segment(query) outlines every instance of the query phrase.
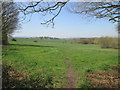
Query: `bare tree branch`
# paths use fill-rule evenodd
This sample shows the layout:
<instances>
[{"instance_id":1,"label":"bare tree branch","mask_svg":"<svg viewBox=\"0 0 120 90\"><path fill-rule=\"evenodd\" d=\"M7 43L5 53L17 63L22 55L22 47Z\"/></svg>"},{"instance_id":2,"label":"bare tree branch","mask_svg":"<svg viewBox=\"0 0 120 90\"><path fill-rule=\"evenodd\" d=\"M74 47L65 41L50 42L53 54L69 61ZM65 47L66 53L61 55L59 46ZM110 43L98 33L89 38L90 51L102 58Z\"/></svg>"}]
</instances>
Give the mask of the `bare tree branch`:
<instances>
[{"instance_id":1,"label":"bare tree branch","mask_svg":"<svg viewBox=\"0 0 120 90\"><path fill-rule=\"evenodd\" d=\"M119 13L120 15L119 10L120 12L120 3L118 2L86 2L82 3L84 2L80 2L78 3L74 3L72 8L69 9L70 12L77 14L82 14L88 16L95 16L97 18L103 18L107 17L109 21L118 22L120 22Z\"/></svg>"},{"instance_id":2,"label":"bare tree branch","mask_svg":"<svg viewBox=\"0 0 120 90\"><path fill-rule=\"evenodd\" d=\"M45 0L42 0L38 2L33 2L25 3L28 5L24 5L20 6L19 11L20 12L21 12L25 15L31 14L38 13L42 14L43 16L50 15L48 14L52 15L50 19L40 24L49 24L47 25L52 24L54 27L54 22L55 18L59 15L62 9L69 0L62 2L42 2Z\"/></svg>"}]
</instances>

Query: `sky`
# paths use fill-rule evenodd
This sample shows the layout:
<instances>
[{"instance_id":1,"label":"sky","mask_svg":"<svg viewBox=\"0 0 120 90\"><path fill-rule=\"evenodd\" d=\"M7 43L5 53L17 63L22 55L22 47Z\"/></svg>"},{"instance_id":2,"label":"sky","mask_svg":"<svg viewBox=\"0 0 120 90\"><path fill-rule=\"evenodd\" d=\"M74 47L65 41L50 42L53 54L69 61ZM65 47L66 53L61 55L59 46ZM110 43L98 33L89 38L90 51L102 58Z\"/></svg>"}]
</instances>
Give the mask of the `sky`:
<instances>
[{"instance_id":1,"label":"sky","mask_svg":"<svg viewBox=\"0 0 120 90\"><path fill-rule=\"evenodd\" d=\"M116 24L111 22L106 19L97 19L89 18L79 15L71 13L68 10L64 9L63 9L59 15L60 16L57 16L55 20L55 25L53 29L52 26L41 25L41 21L42 23L43 19L41 19L40 15L36 13L37 14L33 14L31 20L29 22L25 21L21 24L21 28L14 33L13 36L14 37L38 37L45 36L61 38L70 38L87 37L103 37L107 36L112 37L116 37L118 36L116 28Z\"/></svg>"}]
</instances>

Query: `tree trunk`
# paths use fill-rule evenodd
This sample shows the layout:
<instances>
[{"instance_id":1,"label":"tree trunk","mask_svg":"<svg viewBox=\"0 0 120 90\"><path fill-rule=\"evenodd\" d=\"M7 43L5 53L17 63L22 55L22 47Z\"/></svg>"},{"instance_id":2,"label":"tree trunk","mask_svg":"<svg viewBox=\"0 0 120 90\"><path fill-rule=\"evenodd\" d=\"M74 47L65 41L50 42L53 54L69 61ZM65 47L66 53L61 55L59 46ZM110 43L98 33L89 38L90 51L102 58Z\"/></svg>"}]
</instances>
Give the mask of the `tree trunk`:
<instances>
[{"instance_id":1,"label":"tree trunk","mask_svg":"<svg viewBox=\"0 0 120 90\"><path fill-rule=\"evenodd\" d=\"M8 45L8 38L7 34L2 34L2 45Z\"/></svg>"}]
</instances>

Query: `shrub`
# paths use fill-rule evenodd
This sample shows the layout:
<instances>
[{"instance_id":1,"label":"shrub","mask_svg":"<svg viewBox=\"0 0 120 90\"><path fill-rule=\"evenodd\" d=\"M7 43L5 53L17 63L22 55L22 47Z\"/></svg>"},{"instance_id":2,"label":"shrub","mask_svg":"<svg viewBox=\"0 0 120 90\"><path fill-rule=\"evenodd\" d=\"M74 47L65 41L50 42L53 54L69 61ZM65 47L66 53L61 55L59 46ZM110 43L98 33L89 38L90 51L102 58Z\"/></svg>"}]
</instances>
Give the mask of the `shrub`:
<instances>
[{"instance_id":1,"label":"shrub","mask_svg":"<svg viewBox=\"0 0 120 90\"><path fill-rule=\"evenodd\" d=\"M77 43L82 44L94 44L94 38L81 38L77 40Z\"/></svg>"},{"instance_id":2,"label":"shrub","mask_svg":"<svg viewBox=\"0 0 120 90\"><path fill-rule=\"evenodd\" d=\"M12 41L18 41L14 38L12 38Z\"/></svg>"},{"instance_id":3,"label":"shrub","mask_svg":"<svg viewBox=\"0 0 120 90\"><path fill-rule=\"evenodd\" d=\"M38 42L36 40L32 42Z\"/></svg>"}]
</instances>

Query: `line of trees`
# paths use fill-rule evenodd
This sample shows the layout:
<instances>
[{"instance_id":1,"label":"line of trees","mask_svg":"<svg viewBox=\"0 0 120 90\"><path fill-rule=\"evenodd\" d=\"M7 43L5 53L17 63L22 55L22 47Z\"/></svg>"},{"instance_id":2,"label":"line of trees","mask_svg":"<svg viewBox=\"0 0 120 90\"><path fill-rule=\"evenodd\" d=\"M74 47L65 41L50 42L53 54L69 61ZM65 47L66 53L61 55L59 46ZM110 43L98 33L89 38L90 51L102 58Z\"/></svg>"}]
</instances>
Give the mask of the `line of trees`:
<instances>
[{"instance_id":1,"label":"line of trees","mask_svg":"<svg viewBox=\"0 0 120 90\"><path fill-rule=\"evenodd\" d=\"M55 37L49 37L45 36L43 37L36 37L34 38L46 39L60 39Z\"/></svg>"},{"instance_id":2,"label":"line of trees","mask_svg":"<svg viewBox=\"0 0 120 90\"><path fill-rule=\"evenodd\" d=\"M74 39L74 43L81 44L98 44L102 47L100 48L109 48L120 49L120 46L118 42L119 42L119 39L116 37L98 37L100 38L97 37L95 38L82 38Z\"/></svg>"}]
</instances>

